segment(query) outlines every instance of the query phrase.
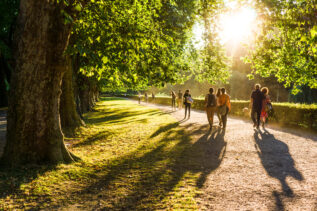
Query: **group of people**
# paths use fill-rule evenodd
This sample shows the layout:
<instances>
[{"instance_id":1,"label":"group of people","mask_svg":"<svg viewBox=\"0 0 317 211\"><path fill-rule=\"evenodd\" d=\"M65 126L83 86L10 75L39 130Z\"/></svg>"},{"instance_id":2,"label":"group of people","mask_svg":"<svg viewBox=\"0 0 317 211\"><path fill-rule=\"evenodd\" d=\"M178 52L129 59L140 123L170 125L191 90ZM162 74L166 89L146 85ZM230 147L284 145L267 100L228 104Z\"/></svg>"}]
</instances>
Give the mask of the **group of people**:
<instances>
[{"instance_id":1,"label":"group of people","mask_svg":"<svg viewBox=\"0 0 317 211\"><path fill-rule=\"evenodd\" d=\"M226 92L226 88L218 88L216 93L214 93L214 89L210 88L208 93L205 97L205 108L210 128L212 130L214 119L214 114L218 114L217 115L219 122L219 126L225 131L227 124L227 116L231 109L230 96ZM261 84L256 84L254 89L251 94L250 106L251 112L251 118L253 122L253 126L258 129L261 123L264 128L264 126L268 117L268 113L272 108L271 100L268 94L270 90L266 87L261 88ZM178 109L182 109L182 105L186 106L185 107L185 115L183 119L190 118L191 105L193 101L189 90L185 90L184 96L180 89L177 94L173 91L171 91L172 103L172 109L176 111L176 99L178 99Z\"/></svg>"},{"instance_id":2,"label":"group of people","mask_svg":"<svg viewBox=\"0 0 317 211\"><path fill-rule=\"evenodd\" d=\"M253 127L259 129L260 124L262 123L263 128L264 127L267 119L268 117L268 112L272 110L272 106L270 98L268 94L269 94L269 89L266 87L261 88L261 84L256 84L254 90L251 95L250 105L251 109L251 118L253 122Z\"/></svg>"},{"instance_id":3,"label":"group of people","mask_svg":"<svg viewBox=\"0 0 317 211\"><path fill-rule=\"evenodd\" d=\"M217 116L219 120L219 126L223 128L224 131L226 129L227 121L227 116L231 109L230 97L229 96L226 92L225 88L218 89L216 94L214 94L214 89L210 88L208 93L205 98L205 107L207 115L207 117L210 127L211 130L213 126L213 124L214 114L217 113Z\"/></svg>"},{"instance_id":4,"label":"group of people","mask_svg":"<svg viewBox=\"0 0 317 211\"><path fill-rule=\"evenodd\" d=\"M176 110L176 98L177 100L178 109L181 110L182 108L182 106L185 102L182 100L185 99L181 90L179 90L179 91L176 95L175 91L171 91L172 105L172 110ZM186 90L185 93L189 93L189 90Z\"/></svg>"},{"instance_id":5,"label":"group of people","mask_svg":"<svg viewBox=\"0 0 317 211\"><path fill-rule=\"evenodd\" d=\"M226 92L226 88L218 88L216 93L214 93L214 88L210 88L208 93L205 97L205 108L210 128L212 130L214 119L214 115L216 114L218 118L220 127L225 131L227 124L227 118L228 114L231 110L230 96ZM259 129L260 123L264 127L268 117L268 111L272 110L272 106L270 98L268 94L270 90L266 87L261 88L261 84L256 84L251 94L250 107L244 109L245 113L250 111L251 119L252 119L254 128ZM176 111L176 100L178 105L178 109L181 110L184 104L185 110L185 114L184 119L190 118L191 108L193 101L191 94L188 88L183 95L181 89L177 94L175 91L171 91L172 105L172 109ZM144 95L146 103L148 101L148 95L145 91ZM139 104L141 101L141 95L139 92ZM153 100L155 97L154 93L152 93Z\"/></svg>"},{"instance_id":6,"label":"group of people","mask_svg":"<svg viewBox=\"0 0 317 211\"><path fill-rule=\"evenodd\" d=\"M148 95L146 91L144 94L144 99L147 104L148 102ZM142 96L140 92L138 94L138 102L140 105L141 101ZM156 99L155 98L155 94L153 92L152 94L152 100Z\"/></svg>"},{"instance_id":7,"label":"group of people","mask_svg":"<svg viewBox=\"0 0 317 211\"><path fill-rule=\"evenodd\" d=\"M172 110L176 110L176 98L178 102L178 109L181 110L183 105L185 106L185 115L184 120L187 116L187 118L190 118L190 114L191 104L193 103L193 99L192 98L189 90L186 90L184 95L180 89L179 92L177 94L173 91L171 91L172 103Z\"/></svg>"}]
</instances>

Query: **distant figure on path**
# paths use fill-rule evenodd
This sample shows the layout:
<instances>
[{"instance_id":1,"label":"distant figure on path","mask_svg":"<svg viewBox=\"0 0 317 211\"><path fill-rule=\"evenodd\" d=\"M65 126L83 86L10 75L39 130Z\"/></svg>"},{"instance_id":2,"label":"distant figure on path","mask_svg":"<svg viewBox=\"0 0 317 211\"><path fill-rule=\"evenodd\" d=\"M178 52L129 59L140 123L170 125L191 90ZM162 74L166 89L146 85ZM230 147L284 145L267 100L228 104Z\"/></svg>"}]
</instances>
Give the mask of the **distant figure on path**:
<instances>
[{"instance_id":1,"label":"distant figure on path","mask_svg":"<svg viewBox=\"0 0 317 211\"><path fill-rule=\"evenodd\" d=\"M217 106L216 111L219 122L219 126L221 127L222 125L221 116L219 112L220 103L219 102L219 98L221 94L221 90L219 87L217 90L216 96L217 102Z\"/></svg>"},{"instance_id":2,"label":"distant figure on path","mask_svg":"<svg viewBox=\"0 0 317 211\"><path fill-rule=\"evenodd\" d=\"M191 97L191 93L190 95L189 90L186 90L184 96L183 96L185 108L185 115L184 119L186 119L187 113L188 111L188 119L190 118L190 114L191 104L193 101Z\"/></svg>"},{"instance_id":3,"label":"distant figure on path","mask_svg":"<svg viewBox=\"0 0 317 211\"><path fill-rule=\"evenodd\" d=\"M210 130L212 130L213 122L214 113L215 113L217 105L216 96L213 94L214 90L215 89L211 88L209 90L209 95L208 93L205 97L205 104L207 116L208 121L210 126Z\"/></svg>"},{"instance_id":4,"label":"distant figure on path","mask_svg":"<svg viewBox=\"0 0 317 211\"><path fill-rule=\"evenodd\" d=\"M253 127L256 127L258 130L259 128L260 122L260 118L262 107L264 96L262 92L260 90L261 87L260 84L256 84L255 86L255 90L253 91L251 95L250 106L252 110L251 111L251 118L254 124ZM255 117L256 114L256 119Z\"/></svg>"},{"instance_id":5,"label":"distant figure on path","mask_svg":"<svg viewBox=\"0 0 317 211\"><path fill-rule=\"evenodd\" d=\"M172 110L176 110L176 94L172 89L171 93L172 101Z\"/></svg>"},{"instance_id":6,"label":"distant figure on path","mask_svg":"<svg viewBox=\"0 0 317 211\"><path fill-rule=\"evenodd\" d=\"M221 94L218 99L219 99L219 113L221 116L222 127L224 131L226 130L227 120L227 116L230 111L231 111L231 107L230 98L228 94L226 94L226 90L225 88L221 88Z\"/></svg>"},{"instance_id":7,"label":"distant figure on path","mask_svg":"<svg viewBox=\"0 0 317 211\"><path fill-rule=\"evenodd\" d=\"M146 103L148 103L148 95L146 91L145 94L144 93Z\"/></svg>"},{"instance_id":8,"label":"distant figure on path","mask_svg":"<svg viewBox=\"0 0 317 211\"><path fill-rule=\"evenodd\" d=\"M183 99L183 92L182 94L181 90L179 90L178 95L178 109L181 110L182 109Z\"/></svg>"},{"instance_id":9,"label":"distant figure on path","mask_svg":"<svg viewBox=\"0 0 317 211\"><path fill-rule=\"evenodd\" d=\"M156 99L155 98L155 95L152 91L152 100Z\"/></svg>"},{"instance_id":10,"label":"distant figure on path","mask_svg":"<svg viewBox=\"0 0 317 211\"><path fill-rule=\"evenodd\" d=\"M261 90L262 94L263 94L264 98L262 102L262 108L260 117L261 119L263 129L264 127L266 122L266 118L268 118L268 106L271 102L270 98L268 94L269 93L269 89L267 87L263 87Z\"/></svg>"},{"instance_id":11,"label":"distant figure on path","mask_svg":"<svg viewBox=\"0 0 317 211\"><path fill-rule=\"evenodd\" d=\"M141 97L142 97L141 93L138 93L138 102L140 105L141 101Z\"/></svg>"}]
</instances>

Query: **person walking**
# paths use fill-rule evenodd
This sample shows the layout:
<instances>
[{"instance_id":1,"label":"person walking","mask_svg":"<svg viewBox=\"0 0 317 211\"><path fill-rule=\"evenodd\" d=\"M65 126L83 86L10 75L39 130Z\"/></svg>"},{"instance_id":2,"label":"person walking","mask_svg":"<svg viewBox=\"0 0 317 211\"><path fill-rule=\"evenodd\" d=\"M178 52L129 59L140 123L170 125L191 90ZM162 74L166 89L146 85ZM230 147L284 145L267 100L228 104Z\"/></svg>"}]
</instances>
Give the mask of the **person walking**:
<instances>
[{"instance_id":1,"label":"person walking","mask_svg":"<svg viewBox=\"0 0 317 211\"><path fill-rule=\"evenodd\" d=\"M220 105L219 100L219 98L221 94L221 90L219 87L217 90L216 96L217 102L217 106L216 111L219 122L219 127L223 126L222 125L221 116L219 112Z\"/></svg>"},{"instance_id":2,"label":"person walking","mask_svg":"<svg viewBox=\"0 0 317 211\"><path fill-rule=\"evenodd\" d=\"M176 94L172 89L171 93L172 101L172 110L176 110Z\"/></svg>"},{"instance_id":3,"label":"person walking","mask_svg":"<svg viewBox=\"0 0 317 211\"><path fill-rule=\"evenodd\" d=\"M269 93L269 89L267 87L263 87L261 90L261 91L263 95L262 108L260 117L262 124L263 129L264 127L266 122L266 118L268 118L268 106L271 102L270 98L268 94Z\"/></svg>"},{"instance_id":4,"label":"person walking","mask_svg":"<svg viewBox=\"0 0 317 211\"><path fill-rule=\"evenodd\" d=\"M226 93L226 89L225 88L221 88L221 94L218 99L219 105L219 114L221 115L221 119L223 131L227 130L226 129L227 121L227 116L228 114L231 110L230 96Z\"/></svg>"},{"instance_id":5,"label":"person walking","mask_svg":"<svg viewBox=\"0 0 317 211\"><path fill-rule=\"evenodd\" d=\"M138 92L138 102L140 105L141 101L141 97L142 97L140 92L139 94Z\"/></svg>"},{"instance_id":6,"label":"person walking","mask_svg":"<svg viewBox=\"0 0 317 211\"><path fill-rule=\"evenodd\" d=\"M178 109L181 110L182 109L183 99L183 92L182 94L181 90L179 90L178 95Z\"/></svg>"},{"instance_id":7,"label":"person walking","mask_svg":"<svg viewBox=\"0 0 317 211\"><path fill-rule=\"evenodd\" d=\"M217 104L216 100L216 96L213 94L214 90L215 89L211 88L209 90L209 95L208 93L205 97L205 104L207 116L208 121L210 126L210 130L212 130L213 124L213 120L214 114L216 110Z\"/></svg>"},{"instance_id":8,"label":"person walking","mask_svg":"<svg viewBox=\"0 0 317 211\"><path fill-rule=\"evenodd\" d=\"M184 118L185 120L188 113L188 119L190 118L190 114L191 104L193 101L191 97L191 95L189 91L190 90L186 90L184 96L183 96L185 108L185 116Z\"/></svg>"},{"instance_id":9,"label":"person walking","mask_svg":"<svg viewBox=\"0 0 317 211\"><path fill-rule=\"evenodd\" d=\"M146 103L148 103L148 95L146 91L145 94L144 93Z\"/></svg>"},{"instance_id":10,"label":"person walking","mask_svg":"<svg viewBox=\"0 0 317 211\"><path fill-rule=\"evenodd\" d=\"M251 109L251 118L254 124L253 127L256 127L258 130L259 128L260 122L260 118L262 107L264 96L262 92L260 90L261 87L260 84L256 84L255 86L255 90L251 93L250 105ZM255 117L256 115L256 119Z\"/></svg>"}]
</instances>

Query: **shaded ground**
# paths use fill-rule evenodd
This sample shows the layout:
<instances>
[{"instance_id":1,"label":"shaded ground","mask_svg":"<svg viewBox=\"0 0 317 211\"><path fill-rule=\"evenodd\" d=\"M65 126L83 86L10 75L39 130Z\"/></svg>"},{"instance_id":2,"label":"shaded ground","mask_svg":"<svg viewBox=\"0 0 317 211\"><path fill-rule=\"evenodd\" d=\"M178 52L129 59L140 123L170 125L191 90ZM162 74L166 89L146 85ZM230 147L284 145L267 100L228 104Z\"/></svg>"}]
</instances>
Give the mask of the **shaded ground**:
<instances>
[{"instance_id":1,"label":"shaded ground","mask_svg":"<svg viewBox=\"0 0 317 211\"><path fill-rule=\"evenodd\" d=\"M270 128L262 129L258 131L253 129L251 122L229 118L226 133L221 139L212 136L218 129L214 128L212 133L208 133L207 127L202 128L194 133L191 138L195 139L197 144L201 142L206 144L205 162L218 167L213 172L206 168L204 177L199 185L201 192L198 201L200 209L205 210L317 210L317 136L297 131L295 136L291 131L284 130L282 131ZM192 111L190 120L184 120L184 110L172 112L170 107L158 105L148 104L147 106L158 108L170 114L180 122L180 126L192 130L191 125L202 126L207 124L207 119L205 113L201 111ZM219 124L216 115L214 125ZM218 160L212 159L213 156L218 158Z\"/></svg>"},{"instance_id":2,"label":"shaded ground","mask_svg":"<svg viewBox=\"0 0 317 211\"><path fill-rule=\"evenodd\" d=\"M71 150L82 158L83 162L59 166L47 169L34 170L25 178L14 177L1 185L1 179L11 175L6 172L0 172L0 202L6 202L4 208L69 210L317 210L317 136L304 134L295 135L289 132L272 129L254 131L250 122L229 118L226 133L216 128L212 131L208 131L206 115L200 111L192 111L190 120L183 120L183 111L171 112L170 107L147 104L148 108L120 100L108 98L96 107L96 112L89 113L86 120L87 128L78 140L66 140ZM162 112L152 108L161 108ZM20 177L26 177L22 172Z\"/></svg>"}]
</instances>

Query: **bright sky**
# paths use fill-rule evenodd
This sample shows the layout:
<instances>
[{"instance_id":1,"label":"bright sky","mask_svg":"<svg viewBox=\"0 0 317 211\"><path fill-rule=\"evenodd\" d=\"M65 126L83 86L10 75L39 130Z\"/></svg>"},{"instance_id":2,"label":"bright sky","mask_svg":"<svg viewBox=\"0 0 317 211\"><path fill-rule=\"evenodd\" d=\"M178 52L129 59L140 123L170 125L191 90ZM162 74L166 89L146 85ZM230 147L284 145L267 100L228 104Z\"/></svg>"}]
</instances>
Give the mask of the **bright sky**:
<instances>
[{"instance_id":1,"label":"bright sky","mask_svg":"<svg viewBox=\"0 0 317 211\"><path fill-rule=\"evenodd\" d=\"M252 37L252 34L255 29L255 26L256 12L254 9L250 8L240 8L240 9L224 14L220 17L220 21L219 25L220 29L219 35L222 42L225 43L229 41L240 42L246 41Z\"/></svg>"},{"instance_id":2,"label":"bright sky","mask_svg":"<svg viewBox=\"0 0 317 211\"><path fill-rule=\"evenodd\" d=\"M251 8L247 7L235 9L231 4L229 7L231 9L227 13L223 14L219 17L219 34L221 43L224 44L228 42L238 44L250 40L254 31L256 30L256 19L257 15L255 10ZM204 30L202 25L196 23L193 28L194 37L194 41L196 42L195 46L198 48L203 46L203 38L202 40Z\"/></svg>"}]
</instances>

